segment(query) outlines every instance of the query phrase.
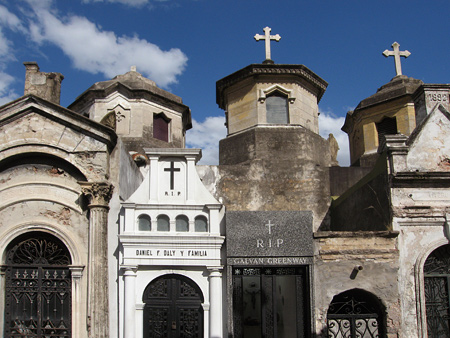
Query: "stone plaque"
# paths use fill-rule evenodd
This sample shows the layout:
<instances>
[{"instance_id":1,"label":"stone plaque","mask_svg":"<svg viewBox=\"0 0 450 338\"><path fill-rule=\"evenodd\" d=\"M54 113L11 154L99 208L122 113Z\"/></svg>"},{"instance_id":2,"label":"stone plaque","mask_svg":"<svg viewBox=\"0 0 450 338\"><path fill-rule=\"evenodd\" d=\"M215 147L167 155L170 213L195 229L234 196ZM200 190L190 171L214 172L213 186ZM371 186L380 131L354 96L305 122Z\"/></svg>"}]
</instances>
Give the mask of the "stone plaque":
<instances>
[{"instance_id":1,"label":"stone plaque","mask_svg":"<svg viewBox=\"0 0 450 338\"><path fill-rule=\"evenodd\" d=\"M226 215L226 229L227 253L228 257L281 257L304 256L313 256L313 235L312 231L313 225L312 212L308 211L228 211Z\"/></svg>"}]
</instances>

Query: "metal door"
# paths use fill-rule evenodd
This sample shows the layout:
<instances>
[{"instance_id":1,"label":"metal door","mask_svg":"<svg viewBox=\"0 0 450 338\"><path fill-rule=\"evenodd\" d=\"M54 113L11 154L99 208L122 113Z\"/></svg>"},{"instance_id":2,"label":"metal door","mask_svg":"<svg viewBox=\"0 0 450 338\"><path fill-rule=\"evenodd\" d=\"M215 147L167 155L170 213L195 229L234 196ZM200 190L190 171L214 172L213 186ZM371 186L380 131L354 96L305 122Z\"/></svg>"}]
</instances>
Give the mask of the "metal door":
<instances>
[{"instance_id":1,"label":"metal door","mask_svg":"<svg viewBox=\"0 0 450 338\"><path fill-rule=\"evenodd\" d=\"M202 307L203 299L201 291L195 283L187 278L179 275L167 275L158 278L148 285L144 293L143 302L145 303L144 312L144 338L164 338L168 337L179 338L196 338L203 337L203 309Z\"/></svg>"},{"instance_id":2,"label":"metal door","mask_svg":"<svg viewBox=\"0 0 450 338\"><path fill-rule=\"evenodd\" d=\"M70 263L70 256L65 246L56 238L40 233L31 233L16 240L9 246L6 269L5 304L5 337L11 338L16 337L35 337L39 338L50 337L71 337L71 276L68 267Z\"/></svg>"}]
</instances>

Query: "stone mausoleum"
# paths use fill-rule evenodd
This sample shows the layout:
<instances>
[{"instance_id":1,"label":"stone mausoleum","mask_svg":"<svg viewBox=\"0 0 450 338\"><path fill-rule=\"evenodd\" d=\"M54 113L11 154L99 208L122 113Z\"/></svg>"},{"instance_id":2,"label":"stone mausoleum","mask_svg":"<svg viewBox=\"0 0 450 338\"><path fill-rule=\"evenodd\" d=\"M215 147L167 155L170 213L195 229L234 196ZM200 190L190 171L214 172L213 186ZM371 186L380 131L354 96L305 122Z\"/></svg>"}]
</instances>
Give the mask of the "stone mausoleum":
<instances>
[{"instance_id":1,"label":"stone mausoleum","mask_svg":"<svg viewBox=\"0 0 450 338\"><path fill-rule=\"evenodd\" d=\"M319 103L329 84L303 64L275 64L270 55L270 42L282 38L267 27L255 39L265 41L266 57L262 63L251 64L216 82L216 99L226 118L227 137L219 143L219 165L198 166L202 151L185 147L186 131L192 127L190 110L179 97L160 88L133 68L127 73L91 86L66 108L59 104L62 74L41 72L36 62L25 62L25 95L0 108L0 329L5 337L141 338L156 337L275 337L282 338L343 337L434 338L450 336L450 210L450 109L449 84L428 84L402 74L400 58L410 56L395 43L382 54L395 59L396 75L347 114L343 129L349 136L351 167L340 167L336 159L338 146L332 134L326 140L319 135Z\"/></svg>"}]
</instances>

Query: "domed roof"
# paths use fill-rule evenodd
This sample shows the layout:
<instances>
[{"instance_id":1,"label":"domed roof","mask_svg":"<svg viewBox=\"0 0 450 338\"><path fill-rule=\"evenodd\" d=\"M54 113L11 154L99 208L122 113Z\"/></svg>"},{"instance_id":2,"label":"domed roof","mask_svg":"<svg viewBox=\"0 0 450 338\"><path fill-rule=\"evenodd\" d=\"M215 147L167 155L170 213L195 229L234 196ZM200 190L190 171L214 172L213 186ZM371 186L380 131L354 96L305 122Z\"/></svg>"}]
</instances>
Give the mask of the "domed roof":
<instances>
[{"instance_id":1,"label":"domed roof","mask_svg":"<svg viewBox=\"0 0 450 338\"><path fill-rule=\"evenodd\" d=\"M423 85L423 81L410 77L403 75L399 75L395 77L388 83L379 88L375 94L361 101L358 105L355 110L358 110L396 98L406 95L412 95L417 89L421 85Z\"/></svg>"},{"instance_id":2,"label":"domed roof","mask_svg":"<svg viewBox=\"0 0 450 338\"><path fill-rule=\"evenodd\" d=\"M178 96L173 94L158 87L155 82L143 76L138 72L137 72L135 67L132 67L130 71L124 74L115 76L113 79L105 81L98 82L93 85L84 92L76 99L74 103L86 95L90 92L97 91L106 91L109 95L109 89L113 88L120 84L121 85L132 91L145 91L151 93L156 94L172 101L182 104L182 99Z\"/></svg>"}]
</instances>

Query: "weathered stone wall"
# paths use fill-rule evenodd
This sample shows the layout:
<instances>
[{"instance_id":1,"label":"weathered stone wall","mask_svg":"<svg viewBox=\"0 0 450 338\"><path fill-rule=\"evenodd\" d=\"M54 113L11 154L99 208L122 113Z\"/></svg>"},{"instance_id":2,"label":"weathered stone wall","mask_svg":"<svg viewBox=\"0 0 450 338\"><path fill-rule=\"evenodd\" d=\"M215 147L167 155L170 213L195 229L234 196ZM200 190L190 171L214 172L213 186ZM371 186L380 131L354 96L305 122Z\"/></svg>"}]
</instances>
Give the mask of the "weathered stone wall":
<instances>
[{"instance_id":1,"label":"weathered stone wall","mask_svg":"<svg viewBox=\"0 0 450 338\"><path fill-rule=\"evenodd\" d=\"M64 78L62 74L53 72L49 73L40 72L38 66L36 62L25 62L24 64L26 68L24 95L32 94L42 98L53 103L59 104L60 102L61 83Z\"/></svg>"},{"instance_id":2,"label":"weathered stone wall","mask_svg":"<svg viewBox=\"0 0 450 338\"><path fill-rule=\"evenodd\" d=\"M330 174L330 192L331 196L339 196L341 195L365 176L373 169L366 167L344 167L334 166L329 168Z\"/></svg>"},{"instance_id":3,"label":"weathered stone wall","mask_svg":"<svg viewBox=\"0 0 450 338\"><path fill-rule=\"evenodd\" d=\"M391 229L391 214L389 185L385 157L381 156L374 170L367 175L338 198L334 200L331 206L331 230L338 231L382 231Z\"/></svg>"},{"instance_id":4,"label":"weathered stone wall","mask_svg":"<svg viewBox=\"0 0 450 338\"><path fill-rule=\"evenodd\" d=\"M318 135L304 128L298 127L280 127L276 128L255 128L248 131L222 140L220 144L220 162L218 175L215 179L215 198L221 197L228 210L242 211L297 210L312 210L315 230L319 227L326 215L330 201L328 167L330 159L328 142Z\"/></svg>"},{"instance_id":5,"label":"weathered stone wall","mask_svg":"<svg viewBox=\"0 0 450 338\"><path fill-rule=\"evenodd\" d=\"M26 159L15 158L13 162L3 163L0 169L0 250L2 257L2 265L5 261L6 246L16 237L29 231L47 232L61 239L68 248L71 255L73 266L84 267L88 265L88 223L87 213L81 197L81 189L77 182L81 177L53 159L40 157L31 158L28 153ZM84 278L81 278L79 286L79 303L75 306L72 320L77 323L78 329L74 328L73 332L79 337L87 337L86 326L86 295L87 285L86 270L84 270Z\"/></svg>"},{"instance_id":6,"label":"weathered stone wall","mask_svg":"<svg viewBox=\"0 0 450 338\"><path fill-rule=\"evenodd\" d=\"M368 232L364 233L340 232L315 232L316 259L314 267L314 277L312 286L315 312L314 314L317 337L328 337L326 326L328 309L333 297L345 291L356 289L361 289L369 292L377 297L385 308L387 334L387 338L411 337L407 335L401 335L401 310L400 305L401 299L398 285L397 274L399 268L397 234L392 232Z\"/></svg>"}]
</instances>

